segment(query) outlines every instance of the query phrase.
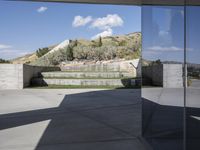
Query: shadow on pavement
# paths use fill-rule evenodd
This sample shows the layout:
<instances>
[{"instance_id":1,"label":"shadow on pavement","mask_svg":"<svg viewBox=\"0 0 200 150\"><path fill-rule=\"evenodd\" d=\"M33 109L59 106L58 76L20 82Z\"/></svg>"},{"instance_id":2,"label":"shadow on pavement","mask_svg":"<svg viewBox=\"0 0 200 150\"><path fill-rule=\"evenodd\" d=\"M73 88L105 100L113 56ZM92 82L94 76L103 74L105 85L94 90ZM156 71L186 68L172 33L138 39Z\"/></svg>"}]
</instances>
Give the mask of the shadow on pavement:
<instances>
[{"instance_id":1,"label":"shadow on pavement","mask_svg":"<svg viewBox=\"0 0 200 150\"><path fill-rule=\"evenodd\" d=\"M141 134L141 99L140 90L135 89L133 90L113 90L97 91L75 94L65 95L59 107L28 111L0 115L0 130L2 130L38 122L47 120L51 120L41 137L35 150L53 150L65 149L70 150L107 150L127 150L131 149L140 150L144 149L139 137Z\"/></svg>"},{"instance_id":2,"label":"shadow on pavement","mask_svg":"<svg viewBox=\"0 0 200 150\"><path fill-rule=\"evenodd\" d=\"M143 111L142 120L142 133L144 137L147 141L153 148L153 150L183 150L184 141L183 140L183 128L184 130L183 121L183 107L174 106L170 105L161 105L152 101L148 99L142 98L142 113ZM186 135L187 137L186 142L186 146L188 150L196 150L200 148L200 108L195 108L187 107L186 110L186 131L187 131Z\"/></svg>"}]
</instances>

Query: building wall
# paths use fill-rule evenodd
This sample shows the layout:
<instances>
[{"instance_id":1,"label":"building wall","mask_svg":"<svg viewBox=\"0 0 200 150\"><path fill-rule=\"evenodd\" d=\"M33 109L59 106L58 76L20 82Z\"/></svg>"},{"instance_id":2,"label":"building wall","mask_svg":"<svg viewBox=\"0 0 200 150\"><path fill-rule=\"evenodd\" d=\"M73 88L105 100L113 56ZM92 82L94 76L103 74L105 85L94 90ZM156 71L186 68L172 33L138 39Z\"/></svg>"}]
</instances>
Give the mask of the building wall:
<instances>
[{"instance_id":1,"label":"building wall","mask_svg":"<svg viewBox=\"0 0 200 150\"><path fill-rule=\"evenodd\" d=\"M41 67L37 66L23 65L23 87L26 87L30 85L31 84L31 80L34 76L35 77L41 76L41 72L57 71L60 71L60 68L58 67Z\"/></svg>"}]
</instances>

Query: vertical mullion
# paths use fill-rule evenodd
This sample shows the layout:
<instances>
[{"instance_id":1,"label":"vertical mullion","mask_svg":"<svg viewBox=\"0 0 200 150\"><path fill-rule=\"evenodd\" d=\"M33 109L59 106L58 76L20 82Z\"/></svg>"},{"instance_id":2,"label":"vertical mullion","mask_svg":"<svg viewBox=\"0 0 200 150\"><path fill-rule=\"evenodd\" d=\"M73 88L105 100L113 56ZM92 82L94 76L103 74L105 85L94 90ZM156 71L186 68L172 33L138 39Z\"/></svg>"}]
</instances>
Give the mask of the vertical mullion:
<instances>
[{"instance_id":1,"label":"vertical mullion","mask_svg":"<svg viewBox=\"0 0 200 150\"><path fill-rule=\"evenodd\" d=\"M187 47L187 43L186 45L187 40L186 36L187 30L187 25L186 27L187 21L186 17L187 15L186 0L184 0L184 99L183 114L183 149L186 150L186 96L187 80L187 63L186 65L187 61L186 55Z\"/></svg>"}]
</instances>

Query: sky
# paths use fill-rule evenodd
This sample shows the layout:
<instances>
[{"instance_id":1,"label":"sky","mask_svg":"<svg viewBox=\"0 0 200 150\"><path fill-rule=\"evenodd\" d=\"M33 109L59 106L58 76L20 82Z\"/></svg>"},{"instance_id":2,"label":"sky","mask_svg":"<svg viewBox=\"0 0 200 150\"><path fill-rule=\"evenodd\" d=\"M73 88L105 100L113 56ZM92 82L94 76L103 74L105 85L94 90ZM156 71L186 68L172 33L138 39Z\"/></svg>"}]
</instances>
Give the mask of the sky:
<instances>
[{"instance_id":1,"label":"sky","mask_svg":"<svg viewBox=\"0 0 200 150\"><path fill-rule=\"evenodd\" d=\"M182 13L183 11L183 7L158 7L160 6L148 7L148 6L143 9L144 10L143 25L143 58L145 58L149 60L155 60L159 59L163 61L176 61L183 62L184 55L183 51L184 45L184 18Z\"/></svg>"},{"instance_id":2,"label":"sky","mask_svg":"<svg viewBox=\"0 0 200 150\"><path fill-rule=\"evenodd\" d=\"M82 4L55 3L33 2L24 2L4 1L0 1L0 58L9 59L15 58L26 54L31 53L40 48L52 45L57 44L67 39L79 39L83 38L88 39L94 39L100 36L105 36L125 34L130 33L137 32L141 32L141 8L137 6L106 5Z\"/></svg>"},{"instance_id":3,"label":"sky","mask_svg":"<svg viewBox=\"0 0 200 150\"><path fill-rule=\"evenodd\" d=\"M200 39L200 7L188 6L186 12L186 33L184 33L184 7L180 6L144 6L142 16L142 32L143 36L142 49L143 50L142 55L143 58L149 60L156 60L160 59L162 61L173 61L184 62L184 35L186 35L187 58L187 62L200 64L200 43L199 45Z\"/></svg>"},{"instance_id":4,"label":"sky","mask_svg":"<svg viewBox=\"0 0 200 150\"><path fill-rule=\"evenodd\" d=\"M187 51L187 61L195 63L200 64L200 32L200 7L195 6L191 6L187 8L187 26L187 45L190 49L191 50Z\"/></svg>"}]
</instances>

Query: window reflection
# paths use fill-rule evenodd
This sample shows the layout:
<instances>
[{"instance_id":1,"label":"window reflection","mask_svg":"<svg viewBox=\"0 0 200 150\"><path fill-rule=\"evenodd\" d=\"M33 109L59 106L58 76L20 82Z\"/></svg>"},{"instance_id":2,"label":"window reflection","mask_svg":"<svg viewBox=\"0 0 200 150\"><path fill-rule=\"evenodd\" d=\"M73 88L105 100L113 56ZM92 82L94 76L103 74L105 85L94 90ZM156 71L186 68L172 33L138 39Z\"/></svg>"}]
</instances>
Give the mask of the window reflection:
<instances>
[{"instance_id":1,"label":"window reflection","mask_svg":"<svg viewBox=\"0 0 200 150\"><path fill-rule=\"evenodd\" d=\"M184 44L184 8L180 6L179 7L173 6L163 7L165 6L143 6L142 26L143 40L143 50L142 54L143 58L142 65L143 63L142 69L143 81L142 79L143 88L142 86L143 114L143 135L152 146L156 150L183 150L183 106L184 102L183 77Z\"/></svg>"},{"instance_id":2,"label":"window reflection","mask_svg":"<svg viewBox=\"0 0 200 150\"><path fill-rule=\"evenodd\" d=\"M191 7L187 7L187 57L187 66L188 78L187 83L188 83L186 96L187 116L187 121L186 125L187 129L187 149L190 150L196 150L200 148L200 42L199 44L200 39L199 34L200 36L200 19L199 21L200 15L200 7L199 7L189 6Z\"/></svg>"}]
</instances>

